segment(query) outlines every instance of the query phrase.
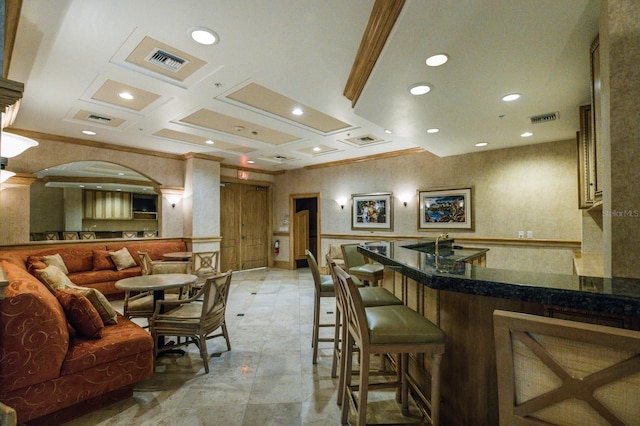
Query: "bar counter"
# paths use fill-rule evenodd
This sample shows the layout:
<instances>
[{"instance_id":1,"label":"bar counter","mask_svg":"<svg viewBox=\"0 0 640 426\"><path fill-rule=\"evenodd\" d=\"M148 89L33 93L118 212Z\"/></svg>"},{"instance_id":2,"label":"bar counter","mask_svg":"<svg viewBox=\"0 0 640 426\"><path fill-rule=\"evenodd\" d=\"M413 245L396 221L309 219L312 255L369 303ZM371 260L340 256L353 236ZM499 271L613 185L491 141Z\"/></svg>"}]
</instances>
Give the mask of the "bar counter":
<instances>
[{"instance_id":1,"label":"bar counter","mask_svg":"<svg viewBox=\"0 0 640 426\"><path fill-rule=\"evenodd\" d=\"M496 366L493 332L493 311L497 309L640 330L640 280L617 278L611 279L544 273L544 265L540 265L541 272L525 272L487 268L478 265L477 259L484 259L487 249L463 248L454 243L448 247L439 247L439 256L435 256L433 239L370 242L357 247L361 253L385 266L383 286L391 291L407 305L438 325L447 334L446 348L442 363L442 425L498 425L498 408ZM411 366L413 395L419 400L428 393L430 376L428 358L412 357Z\"/></svg>"}]
</instances>

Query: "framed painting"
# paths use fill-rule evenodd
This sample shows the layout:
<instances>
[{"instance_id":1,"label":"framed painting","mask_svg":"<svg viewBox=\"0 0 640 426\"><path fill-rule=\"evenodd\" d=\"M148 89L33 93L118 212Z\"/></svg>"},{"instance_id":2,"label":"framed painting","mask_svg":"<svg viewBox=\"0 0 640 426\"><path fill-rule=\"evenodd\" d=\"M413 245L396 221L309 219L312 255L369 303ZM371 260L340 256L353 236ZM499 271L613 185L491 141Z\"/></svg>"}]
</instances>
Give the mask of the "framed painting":
<instances>
[{"instance_id":1,"label":"framed painting","mask_svg":"<svg viewBox=\"0 0 640 426\"><path fill-rule=\"evenodd\" d=\"M369 194L352 194L352 230L370 230L393 231L393 210L392 202L393 198L391 193L373 193Z\"/></svg>"},{"instance_id":2,"label":"framed painting","mask_svg":"<svg viewBox=\"0 0 640 426\"><path fill-rule=\"evenodd\" d=\"M471 188L461 188L459 189L431 190L417 192L419 193L418 230L463 229L472 230L472 192Z\"/></svg>"}]
</instances>

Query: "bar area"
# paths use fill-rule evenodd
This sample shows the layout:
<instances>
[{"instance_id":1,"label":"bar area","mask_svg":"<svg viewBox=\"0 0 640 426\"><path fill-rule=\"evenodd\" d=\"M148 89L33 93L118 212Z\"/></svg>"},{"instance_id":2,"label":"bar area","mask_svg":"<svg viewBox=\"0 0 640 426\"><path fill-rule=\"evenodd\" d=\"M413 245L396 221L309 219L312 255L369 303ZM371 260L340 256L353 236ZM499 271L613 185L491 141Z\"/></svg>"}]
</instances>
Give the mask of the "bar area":
<instances>
[{"instance_id":1,"label":"bar area","mask_svg":"<svg viewBox=\"0 0 640 426\"><path fill-rule=\"evenodd\" d=\"M443 425L494 425L499 423L497 372L493 325L493 311L498 310L516 312L640 331L640 280L616 278L610 279L539 272L525 272L486 268L483 261L488 249L460 247L452 240L441 240L437 246L438 256L434 239L368 242L359 246L357 250L372 260L385 266L382 285L409 306L440 327L446 333L446 349L442 362L441 416ZM418 401L429 389L429 366L427 360L411 356L412 385Z\"/></svg>"}]
</instances>

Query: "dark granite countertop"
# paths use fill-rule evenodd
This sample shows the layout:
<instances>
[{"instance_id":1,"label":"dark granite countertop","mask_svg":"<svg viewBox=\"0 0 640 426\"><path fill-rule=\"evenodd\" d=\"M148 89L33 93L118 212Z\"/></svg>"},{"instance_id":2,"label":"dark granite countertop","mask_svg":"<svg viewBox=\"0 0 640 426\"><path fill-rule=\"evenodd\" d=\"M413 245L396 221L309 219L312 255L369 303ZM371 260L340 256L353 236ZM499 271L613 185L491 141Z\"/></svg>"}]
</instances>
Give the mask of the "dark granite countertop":
<instances>
[{"instance_id":1,"label":"dark granite countertop","mask_svg":"<svg viewBox=\"0 0 640 426\"><path fill-rule=\"evenodd\" d=\"M402 274L433 289L530 302L560 307L640 317L640 279L614 278L604 278L537 272L527 272L479 267L463 262L468 258L488 250L456 248L455 242L452 249L441 252L436 266L434 253L428 250L422 251L407 247L422 243L433 244L433 238L422 240L392 241L382 241L363 244L357 249L362 253L387 267L395 269Z\"/></svg>"}]
</instances>

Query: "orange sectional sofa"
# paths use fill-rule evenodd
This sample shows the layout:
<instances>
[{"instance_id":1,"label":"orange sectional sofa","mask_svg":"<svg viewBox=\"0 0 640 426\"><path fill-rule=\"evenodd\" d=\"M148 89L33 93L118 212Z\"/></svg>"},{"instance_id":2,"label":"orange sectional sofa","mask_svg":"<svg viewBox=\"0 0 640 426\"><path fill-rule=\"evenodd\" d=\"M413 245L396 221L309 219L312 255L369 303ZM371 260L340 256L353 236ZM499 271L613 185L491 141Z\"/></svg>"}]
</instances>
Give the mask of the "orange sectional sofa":
<instances>
[{"instance_id":1,"label":"orange sectional sofa","mask_svg":"<svg viewBox=\"0 0 640 426\"><path fill-rule=\"evenodd\" d=\"M54 245L53 247L11 250L0 251L0 261L5 260L31 272L32 266L41 256L59 253L69 271L68 278L77 285L96 289L111 299L116 298L123 292L115 288L115 282L121 279L141 275L140 260L137 255L138 251L147 252L153 261L162 259L164 253L173 252L183 252L187 250L185 242L181 240L155 240L153 241L110 241L106 243L84 243ZM117 251L123 247L127 248L136 263L136 266L118 271L115 265L110 259L108 253Z\"/></svg>"},{"instance_id":2,"label":"orange sectional sofa","mask_svg":"<svg viewBox=\"0 0 640 426\"><path fill-rule=\"evenodd\" d=\"M153 341L148 332L118 313L116 325L104 323L99 339L84 337L70 326L69 310L56 295L28 271L30 262L38 256L59 253L66 264L71 281L78 285L95 288L108 295L117 297L119 292L114 285L118 279L141 274L137 251L147 251L153 259L160 259L165 252L187 250L184 241L167 241L152 241L110 242L106 244L91 244L63 245L54 247L0 251L0 265L9 283L4 292L4 299L0 301L0 402L16 410L18 424L59 424L83 413L132 395L133 384L153 374ZM101 257L104 251L115 251L126 246L138 265L121 271L94 268L94 256Z\"/></svg>"}]
</instances>

